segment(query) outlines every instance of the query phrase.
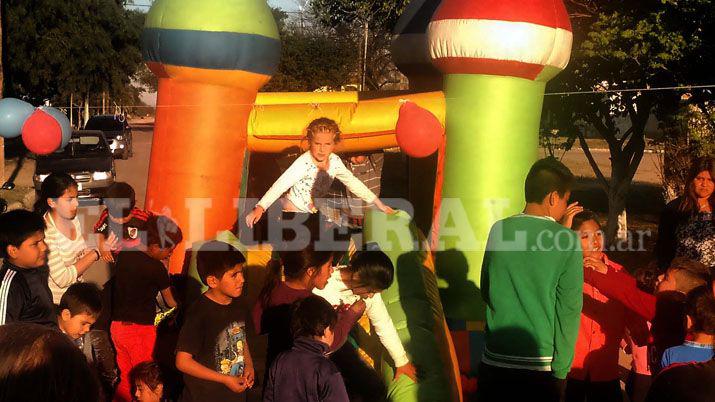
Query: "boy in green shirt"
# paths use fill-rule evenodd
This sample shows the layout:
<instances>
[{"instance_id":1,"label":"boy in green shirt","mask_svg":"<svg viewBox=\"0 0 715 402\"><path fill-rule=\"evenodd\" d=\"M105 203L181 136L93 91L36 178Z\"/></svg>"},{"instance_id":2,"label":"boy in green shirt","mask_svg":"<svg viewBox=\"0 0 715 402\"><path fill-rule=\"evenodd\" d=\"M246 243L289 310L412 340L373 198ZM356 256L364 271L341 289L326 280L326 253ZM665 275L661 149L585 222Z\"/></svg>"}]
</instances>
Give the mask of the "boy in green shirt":
<instances>
[{"instance_id":1,"label":"boy in green shirt","mask_svg":"<svg viewBox=\"0 0 715 402\"><path fill-rule=\"evenodd\" d=\"M578 235L557 221L567 220L581 209L577 203L567 205L575 178L567 167L552 157L535 162L529 172L525 184L526 206L523 213L496 222L490 232L482 268L481 290L486 306L485 351L479 371L478 401L528 400L533 401L559 401L563 382L572 363L582 304L583 274L583 258Z\"/></svg>"}]
</instances>

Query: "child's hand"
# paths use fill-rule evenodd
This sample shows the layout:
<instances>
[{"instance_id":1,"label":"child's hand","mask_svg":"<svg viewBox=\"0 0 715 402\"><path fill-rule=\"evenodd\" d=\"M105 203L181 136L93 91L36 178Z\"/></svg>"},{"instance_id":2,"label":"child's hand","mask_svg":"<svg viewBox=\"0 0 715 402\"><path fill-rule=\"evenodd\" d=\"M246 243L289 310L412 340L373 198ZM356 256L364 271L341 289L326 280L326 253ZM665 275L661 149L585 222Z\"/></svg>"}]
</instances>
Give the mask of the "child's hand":
<instances>
[{"instance_id":1,"label":"child's hand","mask_svg":"<svg viewBox=\"0 0 715 402\"><path fill-rule=\"evenodd\" d=\"M607 274L608 270L607 266L604 262L597 258L591 257L584 257L584 267L592 269L598 272L603 274Z\"/></svg>"},{"instance_id":2,"label":"child's hand","mask_svg":"<svg viewBox=\"0 0 715 402\"><path fill-rule=\"evenodd\" d=\"M394 376L394 380L398 380L401 375L406 375L415 382L418 382L417 377L417 370L415 366L410 362L402 366L396 368Z\"/></svg>"},{"instance_id":3,"label":"child's hand","mask_svg":"<svg viewBox=\"0 0 715 402\"><path fill-rule=\"evenodd\" d=\"M110 232L108 237L107 238L104 242L104 246L109 250L116 250L119 242L119 240L117 236L114 232Z\"/></svg>"},{"instance_id":4,"label":"child's hand","mask_svg":"<svg viewBox=\"0 0 715 402\"><path fill-rule=\"evenodd\" d=\"M246 365L248 366L245 366L244 371L243 378L245 379L247 387L249 388L253 387L255 379L254 368L251 366Z\"/></svg>"},{"instance_id":5,"label":"child's hand","mask_svg":"<svg viewBox=\"0 0 715 402\"><path fill-rule=\"evenodd\" d=\"M263 208L259 206L256 206L246 217L246 223L249 228L252 228L261 218L264 212Z\"/></svg>"},{"instance_id":6,"label":"child's hand","mask_svg":"<svg viewBox=\"0 0 715 402\"><path fill-rule=\"evenodd\" d=\"M245 391L247 387L245 377L239 377L227 375L224 378L224 385L228 388L235 393L240 393Z\"/></svg>"},{"instance_id":7,"label":"child's hand","mask_svg":"<svg viewBox=\"0 0 715 402\"><path fill-rule=\"evenodd\" d=\"M357 314L358 315L362 315L366 309L366 305L365 301L361 298L361 299L352 304L349 309L352 312Z\"/></svg>"},{"instance_id":8,"label":"child's hand","mask_svg":"<svg viewBox=\"0 0 715 402\"><path fill-rule=\"evenodd\" d=\"M114 232L110 232L108 237L105 239L101 234L100 237L99 246L100 258L104 261L108 263L114 263L114 258L111 251L116 249L118 244L118 238Z\"/></svg>"},{"instance_id":9,"label":"child's hand","mask_svg":"<svg viewBox=\"0 0 715 402\"><path fill-rule=\"evenodd\" d=\"M564 226L568 228L572 228L573 219L575 215L583 211L584 209L578 202L574 202L568 206L565 213L560 222Z\"/></svg>"},{"instance_id":10,"label":"child's hand","mask_svg":"<svg viewBox=\"0 0 715 402\"><path fill-rule=\"evenodd\" d=\"M391 215L396 213L396 211L382 202L378 197L374 202L375 206L381 211L387 214Z\"/></svg>"}]
</instances>

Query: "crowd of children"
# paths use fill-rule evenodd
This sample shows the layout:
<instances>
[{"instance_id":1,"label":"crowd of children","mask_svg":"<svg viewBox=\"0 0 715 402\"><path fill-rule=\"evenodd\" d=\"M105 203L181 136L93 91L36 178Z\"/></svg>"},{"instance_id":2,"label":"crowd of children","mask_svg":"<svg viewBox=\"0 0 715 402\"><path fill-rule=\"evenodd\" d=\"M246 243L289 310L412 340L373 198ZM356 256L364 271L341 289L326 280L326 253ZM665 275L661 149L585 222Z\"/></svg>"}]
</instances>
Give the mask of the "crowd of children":
<instances>
[{"instance_id":1,"label":"crowd of children","mask_svg":"<svg viewBox=\"0 0 715 402\"><path fill-rule=\"evenodd\" d=\"M254 306L243 303L245 255L234 246L218 240L206 242L196 251L196 271L207 290L190 305L179 305L186 298L179 295L165 263L184 236L172 219L136 208L132 187L118 182L110 190L105 209L95 227L99 248L88 250L77 222L77 186L69 176L56 174L46 180L35 212L16 210L0 215L0 252L4 260L0 272L0 401L170 401L231 401L255 387L266 401L381 401L387 398L382 378L363 362L347 338L364 313L395 366L395 379L403 375L419 382L417 369L405 349L380 295L394 281L394 267L389 257L370 243L346 258L346 250L319 250L315 242L324 226L313 226L305 248L279 248L267 267L265 282ZM649 272L654 291L607 256L598 216L569 201L575 180L568 168L552 158L534 163L525 181L526 206L523 213L498 221L491 229L483 262L481 290L486 306L485 349L479 372L477 400L622 401L618 350L625 344L635 358L632 379L657 375L648 395L629 392L632 401L715 401L715 288L711 268L687 257L675 257L662 273ZM353 192L388 214L393 212L346 169L332 151L340 136L336 123L321 118L308 127L310 150L295 162L245 220L249 227L258 222L266 208L282 195L286 213L318 215L315 184L326 177L340 179ZM157 357L157 305L180 308L172 316L178 327L173 362L166 368ZM111 277L102 290L81 280L82 273L100 258L111 264ZM267 336L265 370L255 370L252 332ZM179 370L182 381L170 380L170 370ZM48 381L48 386L32 385L41 378ZM327 191L330 183L321 183L318 190Z\"/></svg>"}]
</instances>

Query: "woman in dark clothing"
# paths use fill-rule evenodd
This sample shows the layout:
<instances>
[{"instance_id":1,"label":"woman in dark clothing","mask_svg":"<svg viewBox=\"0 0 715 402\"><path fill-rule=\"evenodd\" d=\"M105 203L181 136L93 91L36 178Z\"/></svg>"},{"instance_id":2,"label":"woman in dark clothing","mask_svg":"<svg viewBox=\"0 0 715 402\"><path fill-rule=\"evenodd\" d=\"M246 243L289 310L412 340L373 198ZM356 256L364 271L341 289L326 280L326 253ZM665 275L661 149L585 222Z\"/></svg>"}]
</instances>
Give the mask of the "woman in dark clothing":
<instances>
[{"instance_id":1,"label":"woman in dark clothing","mask_svg":"<svg viewBox=\"0 0 715 402\"><path fill-rule=\"evenodd\" d=\"M658 232L658 238L655 250L660 269L665 270L675 256L683 256L700 262L711 267L715 266L715 221L712 214L715 209L715 158L707 157L696 160L691 167L686 184L685 194L668 203L661 215Z\"/></svg>"}]
</instances>

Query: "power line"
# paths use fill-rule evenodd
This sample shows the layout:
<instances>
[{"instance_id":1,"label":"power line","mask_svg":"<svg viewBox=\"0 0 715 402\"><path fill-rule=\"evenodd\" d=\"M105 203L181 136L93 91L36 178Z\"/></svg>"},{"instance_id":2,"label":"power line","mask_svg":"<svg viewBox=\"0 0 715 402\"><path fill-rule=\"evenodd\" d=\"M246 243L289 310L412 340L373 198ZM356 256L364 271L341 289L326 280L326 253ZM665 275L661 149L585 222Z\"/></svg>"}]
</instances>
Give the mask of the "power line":
<instances>
[{"instance_id":1,"label":"power line","mask_svg":"<svg viewBox=\"0 0 715 402\"><path fill-rule=\"evenodd\" d=\"M621 93L644 92L680 90L705 89L710 89L715 88L715 84L706 84L702 85L691 85L677 86L661 87L639 88L614 89L604 90L580 91L546 93L545 96L559 96L580 95L597 94L601 95L611 93ZM119 107L120 108L153 108L156 106L146 105L112 105L111 108ZM249 104L237 103L223 104L229 106L243 106L254 105L253 103ZM169 107L190 107L198 105L172 105ZM103 106L90 106L89 109L101 109ZM381 101L373 98L370 102L393 102L391 101ZM83 109L85 106L72 106L73 109ZM70 106L54 106L60 108L70 108ZM319 103L313 103L315 107L320 107ZM448 99L457 99L455 98L445 98Z\"/></svg>"},{"instance_id":2,"label":"power line","mask_svg":"<svg viewBox=\"0 0 715 402\"><path fill-rule=\"evenodd\" d=\"M619 93L646 92L672 90L680 90L703 89L715 88L715 84L707 84L705 85L691 85L681 86L659 87L638 88L616 89L593 90L589 91L582 91L560 92L546 93L547 96L562 95L560 96L567 95L594 94Z\"/></svg>"}]
</instances>

